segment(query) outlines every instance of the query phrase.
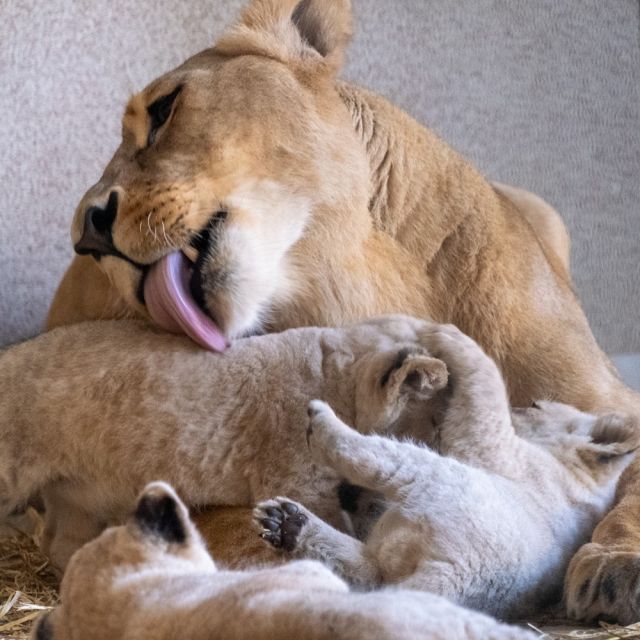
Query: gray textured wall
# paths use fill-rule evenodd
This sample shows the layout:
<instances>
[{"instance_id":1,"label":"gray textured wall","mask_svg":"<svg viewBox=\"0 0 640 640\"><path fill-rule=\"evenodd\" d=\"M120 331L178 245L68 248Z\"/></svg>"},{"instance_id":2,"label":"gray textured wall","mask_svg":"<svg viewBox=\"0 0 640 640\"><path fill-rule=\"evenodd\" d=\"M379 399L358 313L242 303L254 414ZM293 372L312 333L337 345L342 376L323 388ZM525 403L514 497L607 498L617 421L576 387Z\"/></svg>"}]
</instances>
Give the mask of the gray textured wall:
<instances>
[{"instance_id":1,"label":"gray textured wall","mask_svg":"<svg viewBox=\"0 0 640 640\"><path fill-rule=\"evenodd\" d=\"M354 0L357 32L345 76L389 96L475 161L488 176L535 190L562 212L573 237L573 275L596 335L609 352L640 351L640 60L638 0ZM0 141L0 182L3 192L0 221L0 345L38 332L55 286L71 256L67 227L77 200L96 179L118 143L124 99L162 71L210 44L241 6L241 0L136 0L0 0Z\"/></svg>"}]
</instances>

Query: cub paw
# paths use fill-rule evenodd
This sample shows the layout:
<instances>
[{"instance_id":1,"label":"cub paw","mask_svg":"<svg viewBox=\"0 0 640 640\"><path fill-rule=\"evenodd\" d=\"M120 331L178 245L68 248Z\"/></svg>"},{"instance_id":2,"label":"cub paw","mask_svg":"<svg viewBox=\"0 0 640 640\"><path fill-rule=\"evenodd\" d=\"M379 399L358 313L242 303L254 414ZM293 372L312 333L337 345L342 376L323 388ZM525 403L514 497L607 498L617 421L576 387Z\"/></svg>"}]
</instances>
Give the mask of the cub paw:
<instances>
[{"instance_id":1,"label":"cub paw","mask_svg":"<svg viewBox=\"0 0 640 640\"><path fill-rule=\"evenodd\" d=\"M322 466L333 466L335 452L345 446L349 446L353 439L359 437L357 433L338 418L329 405L319 400L314 400L309 403L308 408L309 421L306 434L308 447L312 458L315 463Z\"/></svg>"},{"instance_id":2,"label":"cub paw","mask_svg":"<svg viewBox=\"0 0 640 640\"><path fill-rule=\"evenodd\" d=\"M629 550L613 550L596 543L590 543L583 546L573 559L567 572L565 583L565 595L568 615L575 619L590 622L601 620L627 625L636 622L640 617L640 553Z\"/></svg>"},{"instance_id":3,"label":"cub paw","mask_svg":"<svg viewBox=\"0 0 640 640\"><path fill-rule=\"evenodd\" d=\"M254 510L253 519L261 530L260 537L275 548L290 552L295 550L300 536L309 519L301 506L284 498L277 498L259 504Z\"/></svg>"},{"instance_id":4,"label":"cub paw","mask_svg":"<svg viewBox=\"0 0 640 640\"><path fill-rule=\"evenodd\" d=\"M486 376L496 384L502 386L502 377L493 359L470 337L453 325L440 325L434 330L425 331L421 336L421 341L433 356L444 361L452 378L457 380L473 375L477 378L479 375Z\"/></svg>"},{"instance_id":5,"label":"cub paw","mask_svg":"<svg viewBox=\"0 0 640 640\"><path fill-rule=\"evenodd\" d=\"M336 419L335 413L327 403L319 400L311 400L308 406L307 413L309 418L309 422L306 433L307 441L308 445L310 446L312 438L317 431L333 419Z\"/></svg>"}]
</instances>

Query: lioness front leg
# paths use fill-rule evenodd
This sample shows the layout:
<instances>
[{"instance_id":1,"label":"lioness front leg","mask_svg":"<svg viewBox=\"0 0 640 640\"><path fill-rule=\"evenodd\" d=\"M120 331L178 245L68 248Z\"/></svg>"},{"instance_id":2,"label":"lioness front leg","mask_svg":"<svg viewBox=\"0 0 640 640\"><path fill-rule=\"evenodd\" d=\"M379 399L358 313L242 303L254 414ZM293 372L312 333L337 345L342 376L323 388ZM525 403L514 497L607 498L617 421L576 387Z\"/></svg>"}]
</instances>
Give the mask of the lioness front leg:
<instances>
[{"instance_id":1,"label":"lioness front leg","mask_svg":"<svg viewBox=\"0 0 640 640\"><path fill-rule=\"evenodd\" d=\"M565 578L565 598L569 616L581 620L613 619L624 625L635 623L640 619L640 461L636 459L623 475L618 486L619 501L595 529L591 542L582 546L571 562Z\"/></svg>"},{"instance_id":2,"label":"lioness front leg","mask_svg":"<svg viewBox=\"0 0 640 640\"><path fill-rule=\"evenodd\" d=\"M284 551L293 557L319 560L352 585L364 589L374 588L382 582L375 558L368 554L366 546L361 542L335 529L300 504L281 497L258 503L254 511L254 520L260 529L262 538L274 548Z\"/></svg>"}]
</instances>

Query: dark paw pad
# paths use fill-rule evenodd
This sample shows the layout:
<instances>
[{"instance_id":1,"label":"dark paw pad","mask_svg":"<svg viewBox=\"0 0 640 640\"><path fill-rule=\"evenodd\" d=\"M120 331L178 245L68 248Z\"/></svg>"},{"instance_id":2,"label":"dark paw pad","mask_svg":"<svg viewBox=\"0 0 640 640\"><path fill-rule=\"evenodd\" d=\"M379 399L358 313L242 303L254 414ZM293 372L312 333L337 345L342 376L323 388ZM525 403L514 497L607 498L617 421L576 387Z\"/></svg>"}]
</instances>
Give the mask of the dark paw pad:
<instances>
[{"instance_id":1,"label":"dark paw pad","mask_svg":"<svg viewBox=\"0 0 640 640\"><path fill-rule=\"evenodd\" d=\"M299 509L294 503L288 502L282 502L278 505L269 506L263 509L263 517L258 518L258 522L264 529L260 536L275 548L284 550L290 552L294 550L297 544L298 537L302 529L308 523L308 517L303 513Z\"/></svg>"}]
</instances>

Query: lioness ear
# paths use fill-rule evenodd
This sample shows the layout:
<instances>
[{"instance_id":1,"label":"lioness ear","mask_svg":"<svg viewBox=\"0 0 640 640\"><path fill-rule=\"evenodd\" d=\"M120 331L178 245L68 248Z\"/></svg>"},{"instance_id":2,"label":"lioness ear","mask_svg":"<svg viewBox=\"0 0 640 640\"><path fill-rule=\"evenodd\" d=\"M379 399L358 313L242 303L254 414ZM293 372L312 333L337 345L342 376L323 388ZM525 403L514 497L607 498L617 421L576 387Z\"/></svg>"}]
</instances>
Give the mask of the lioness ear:
<instances>
[{"instance_id":1,"label":"lioness ear","mask_svg":"<svg viewBox=\"0 0 640 640\"><path fill-rule=\"evenodd\" d=\"M336 71L341 67L345 50L351 37L352 16L350 0L254 0L243 12L240 23L228 30L216 44L215 49L227 55L239 55L243 53L250 53L274 56L286 62L300 62Z\"/></svg>"},{"instance_id":2,"label":"lioness ear","mask_svg":"<svg viewBox=\"0 0 640 640\"><path fill-rule=\"evenodd\" d=\"M189 518L187 509L175 492L168 484L161 482L155 482L146 486L139 498L134 516L134 520L144 534L167 543L183 544L187 541L192 527Z\"/></svg>"},{"instance_id":3,"label":"lioness ear","mask_svg":"<svg viewBox=\"0 0 640 640\"><path fill-rule=\"evenodd\" d=\"M352 21L350 0L301 0L292 14L292 22L297 28L302 38L325 58L337 57L337 63L341 65L344 52L352 35Z\"/></svg>"},{"instance_id":4,"label":"lioness ear","mask_svg":"<svg viewBox=\"0 0 640 640\"><path fill-rule=\"evenodd\" d=\"M590 431L591 442L583 448L580 452L584 460L590 462L594 461L600 464L613 461L637 450L640 446L640 430L635 419L615 414L610 414L597 418Z\"/></svg>"}]
</instances>

